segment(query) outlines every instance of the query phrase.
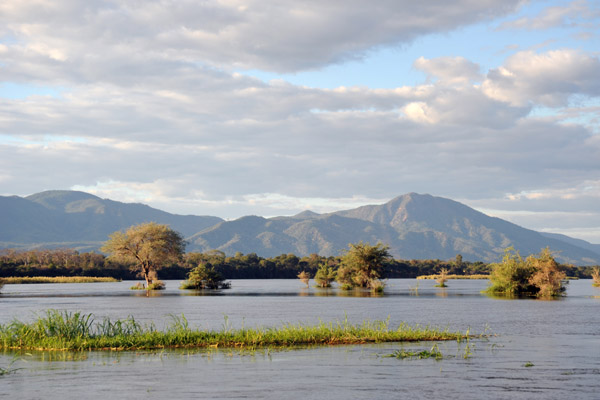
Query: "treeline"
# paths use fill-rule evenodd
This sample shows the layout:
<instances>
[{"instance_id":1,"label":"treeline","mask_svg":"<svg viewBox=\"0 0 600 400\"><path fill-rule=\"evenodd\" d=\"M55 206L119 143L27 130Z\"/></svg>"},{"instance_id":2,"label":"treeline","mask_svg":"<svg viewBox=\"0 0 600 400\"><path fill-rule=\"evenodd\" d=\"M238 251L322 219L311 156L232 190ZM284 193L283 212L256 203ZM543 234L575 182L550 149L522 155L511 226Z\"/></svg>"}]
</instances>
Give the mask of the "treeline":
<instances>
[{"instance_id":1,"label":"treeline","mask_svg":"<svg viewBox=\"0 0 600 400\"><path fill-rule=\"evenodd\" d=\"M238 253L229 257L220 251L210 251L203 253L193 252L185 253L183 261L164 267L158 272L160 279L186 279L188 272L202 263L213 268L227 279L294 279L304 270L314 277L319 265L323 264L337 268L340 262L340 257L325 257L313 254L301 258L293 254L283 254L277 257L265 258L252 253L246 254ZM137 279L137 273L131 264L116 262L100 253L90 252L80 253L71 249L41 249L24 251L9 249L0 250L0 277L51 276L85 276L108 277L125 280ZM464 262L459 254L455 259L446 261L442 260L392 260L385 263L383 278L414 278L421 275L430 275L439 273L442 268L447 269L449 274L463 275L486 274L490 273L490 265L482 262ZM594 267L577 267L560 265L569 277L590 278Z\"/></svg>"}]
</instances>

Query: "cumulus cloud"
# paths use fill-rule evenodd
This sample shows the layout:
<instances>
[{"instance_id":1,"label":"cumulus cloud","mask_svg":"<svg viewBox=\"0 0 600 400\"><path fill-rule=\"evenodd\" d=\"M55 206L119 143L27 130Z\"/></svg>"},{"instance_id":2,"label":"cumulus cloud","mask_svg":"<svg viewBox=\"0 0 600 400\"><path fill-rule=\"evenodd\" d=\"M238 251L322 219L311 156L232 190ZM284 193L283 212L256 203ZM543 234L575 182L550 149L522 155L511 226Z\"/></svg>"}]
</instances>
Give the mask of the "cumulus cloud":
<instances>
[{"instance_id":1,"label":"cumulus cloud","mask_svg":"<svg viewBox=\"0 0 600 400\"><path fill-rule=\"evenodd\" d=\"M600 96L600 80L597 75L600 68L600 60L596 57L571 49L561 49L539 54L532 51L519 52L509 58L504 66L490 70L482 85L484 91L489 97L518 106L533 103L554 107L566 105L570 97L574 94L582 94L592 96Z\"/></svg>"},{"instance_id":2,"label":"cumulus cloud","mask_svg":"<svg viewBox=\"0 0 600 400\"><path fill-rule=\"evenodd\" d=\"M68 1L1 2L0 7L0 71L3 80L62 87L61 96L35 96L0 100L0 176L3 194L29 194L43 190L74 188L125 201L143 201L170 211L235 217L247 214L294 213L305 207L323 211L381 201L412 190L468 200L506 198L506 194L568 192L577 199L585 195L584 182L595 182L600 174L600 142L597 135L578 120L596 105L570 107L571 97L599 95L598 58L582 51L564 49L544 53L520 52L488 71L464 57L417 58L413 66L428 75L426 81L414 86L379 89L364 87L310 88L279 81L264 82L231 70L238 68L259 68L276 71L299 71L364 56L365 52L384 46L406 44L420 35L444 31L512 11L518 2L373 2L281 2L267 6L262 2L156 2ZM531 118L529 112L537 105L564 107L551 118ZM522 197L510 204L522 204L534 200Z\"/></svg>"}]
</instances>

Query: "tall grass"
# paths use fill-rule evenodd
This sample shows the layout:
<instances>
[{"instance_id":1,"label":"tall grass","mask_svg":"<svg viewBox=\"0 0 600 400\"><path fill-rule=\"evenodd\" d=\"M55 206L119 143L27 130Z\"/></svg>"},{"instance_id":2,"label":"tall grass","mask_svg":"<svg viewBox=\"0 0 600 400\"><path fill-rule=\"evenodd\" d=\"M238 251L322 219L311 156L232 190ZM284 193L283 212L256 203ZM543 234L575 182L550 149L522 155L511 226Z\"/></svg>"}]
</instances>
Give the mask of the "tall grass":
<instances>
[{"instance_id":1,"label":"tall grass","mask_svg":"<svg viewBox=\"0 0 600 400\"><path fill-rule=\"evenodd\" d=\"M12 277L2 278L5 284L26 284L49 283L84 283L107 282L117 282L118 280L114 278L108 277L96 277L74 276L69 277L65 276L51 277L35 276L37 277Z\"/></svg>"},{"instance_id":2,"label":"tall grass","mask_svg":"<svg viewBox=\"0 0 600 400\"><path fill-rule=\"evenodd\" d=\"M415 341L464 340L470 335L427 326L411 326L404 323L394 328L390 327L389 321L366 321L361 324L350 324L347 320L327 323L323 322L315 325L287 324L277 328L233 329L226 323L220 331L207 331L190 328L184 316L174 317L170 325L163 331L157 331L154 325L140 325L133 317L123 320L113 321L107 318L96 322L92 314L73 313L64 311L51 310L31 323L24 323L17 320L7 324L0 324L0 349L55 350L119 350L152 349L171 347L234 347L251 348L277 346L291 346L315 344L328 345Z\"/></svg>"}]
</instances>

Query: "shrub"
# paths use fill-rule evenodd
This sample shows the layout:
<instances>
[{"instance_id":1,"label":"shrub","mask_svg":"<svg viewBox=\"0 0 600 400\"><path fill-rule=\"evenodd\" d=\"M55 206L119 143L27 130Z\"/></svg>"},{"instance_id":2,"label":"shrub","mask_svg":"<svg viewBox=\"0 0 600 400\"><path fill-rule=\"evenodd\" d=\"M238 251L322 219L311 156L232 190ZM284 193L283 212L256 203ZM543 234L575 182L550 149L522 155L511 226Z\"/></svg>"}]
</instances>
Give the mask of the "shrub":
<instances>
[{"instance_id":1,"label":"shrub","mask_svg":"<svg viewBox=\"0 0 600 400\"><path fill-rule=\"evenodd\" d=\"M521 296L525 295L541 297L548 297L557 296L564 292L565 289L562 282L565 277L565 273L561 271L548 248L542 250L538 256L531 255L524 261L519 254L512 246L505 250L505 254L501 263L492 264L492 271L490 275L491 286L486 291L487 293L514 296Z\"/></svg>"},{"instance_id":2,"label":"shrub","mask_svg":"<svg viewBox=\"0 0 600 400\"><path fill-rule=\"evenodd\" d=\"M440 272L440 275L436 280L438 284L436 287L443 287L441 288L447 287L446 283L448 279L448 272L449 272L447 268L442 268Z\"/></svg>"},{"instance_id":3,"label":"shrub","mask_svg":"<svg viewBox=\"0 0 600 400\"><path fill-rule=\"evenodd\" d=\"M203 289L226 289L231 287L230 283L225 281L221 274L212 267L200 262L198 266L189 272L187 281L184 281L180 287L182 289L194 289L198 290Z\"/></svg>"},{"instance_id":4,"label":"shrub","mask_svg":"<svg viewBox=\"0 0 600 400\"><path fill-rule=\"evenodd\" d=\"M528 257L526 261L535 271L529 281L533 285L538 288L537 296L545 298L559 295L565 291L562 281L566 278L566 274L560 270L549 249L547 248L540 252L538 258L532 255Z\"/></svg>"},{"instance_id":5,"label":"shrub","mask_svg":"<svg viewBox=\"0 0 600 400\"><path fill-rule=\"evenodd\" d=\"M300 280L302 282L308 287L309 285L310 277L309 273L305 271L301 271L297 276Z\"/></svg>"},{"instance_id":6,"label":"shrub","mask_svg":"<svg viewBox=\"0 0 600 400\"><path fill-rule=\"evenodd\" d=\"M331 287L331 283L335 280L336 276L336 272L334 268L325 264L320 264L314 278L317 286L323 288Z\"/></svg>"},{"instance_id":7,"label":"shrub","mask_svg":"<svg viewBox=\"0 0 600 400\"><path fill-rule=\"evenodd\" d=\"M594 267L594 268L591 274L592 276L593 282L593 286L596 287L600 287L600 267ZM1 289L1 285L0 287Z\"/></svg>"}]
</instances>

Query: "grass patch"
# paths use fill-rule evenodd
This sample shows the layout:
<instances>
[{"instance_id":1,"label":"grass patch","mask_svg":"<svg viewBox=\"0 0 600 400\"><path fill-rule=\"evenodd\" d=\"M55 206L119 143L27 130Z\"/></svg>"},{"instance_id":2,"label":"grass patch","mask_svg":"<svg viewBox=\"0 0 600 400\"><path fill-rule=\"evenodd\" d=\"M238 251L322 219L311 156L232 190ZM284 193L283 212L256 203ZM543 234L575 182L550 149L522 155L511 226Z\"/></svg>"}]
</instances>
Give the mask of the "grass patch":
<instances>
[{"instance_id":1,"label":"grass patch","mask_svg":"<svg viewBox=\"0 0 600 400\"><path fill-rule=\"evenodd\" d=\"M314 344L323 345L456 340L469 339L469 333L451 332L446 329L408 325L403 323L395 328L390 327L389 321L367 321L357 325L351 324L347 321L323 322L316 325L287 324L279 328L230 329L227 323L221 331L208 331L190 328L184 316L178 317L173 316L172 323L162 331L158 331L153 324L143 326L131 317L125 320L113 321L107 318L97 322L92 314L73 313L65 311L48 310L45 315L30 323L24 323L17 320L6 324L0 324L0 349L43 350L134 350L176 347L229 347L248 348L297 346Z\"/></svg>"},{"instance_id":2,"label":"grass patch","mask_svg":"<svg viewBox=\"0 0 600 400\"><path fill-rule=\"evenodd\" d=\"M36 277L12 277L2 278L2 281L6 284L28 284L51 283L85 283L108 282L118 282L119 280L109 277L95 277L77 276L69 277L65 276L51 277L38 276Z\"/></svg>"},{"instance_id":3,"label":"grass patch","mask_svg":"<svg viewBox=\"0 0 600 400\"><path fill-rule=\"evenodd\" d=\"M436 344L428 350L427 349L419 351L408 351L401 349L397 350L390 354L383 357L389 357L401 359L425 359L434 358L435 360L439 360L443 359L443 355L439 349L438 345Z\"/></svg>"},{"instance_id":4,"label":"grass patch","mask_svg":"<svg viewBox=\"0 0 600 400\"><path fill-rule=\"evenodd\" d=\"M465 275L457 275L454 274L450 275L446 275L445 278L448 279L470 279L483 280L488 279L491 277L488 275L483 274ZM435 280L439 279L443 276L439 274L435 274L437 275L425 275L419 276L415 279L422 280Z\"/></svg>"}]
</instances>

